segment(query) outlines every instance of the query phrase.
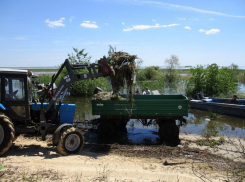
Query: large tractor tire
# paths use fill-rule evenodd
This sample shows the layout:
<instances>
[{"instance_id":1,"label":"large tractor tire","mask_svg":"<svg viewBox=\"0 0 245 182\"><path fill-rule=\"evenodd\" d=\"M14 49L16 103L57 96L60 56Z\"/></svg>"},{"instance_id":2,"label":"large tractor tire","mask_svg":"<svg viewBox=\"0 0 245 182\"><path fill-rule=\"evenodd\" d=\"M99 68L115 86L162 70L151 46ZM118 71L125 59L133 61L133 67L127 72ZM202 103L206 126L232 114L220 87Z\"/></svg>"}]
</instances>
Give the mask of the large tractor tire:
<instances>
[{"instance_id":1,"label":"large tractor tire","mask_svg":"<svg viewBox=\"0 0 245 182\"><path fill-rule=\"evenodd\" d=\"M163 140L164 141L168 144L173 145L178 145L180 143L179 134L179 129L177 125L176 126L175 121L166 121L162 123L161 123L159 130L159 134L160 136Z\"/></svg>"},{"instance_id":2,"label":"large tractor tire","mask_svg":"<svg viewBox=\"0 0 245 182\"><path fill-rule=\"evenodd\" d=\"M4 115L0 115L0 156L7 152L10 147L11 147L15 137L15 133L14 126L10 119L6 116Z\"/></svg>"},{"instance_id":3,"label":"large tractor tire","mask_svg":"<svg viewBox=\"0 0 245 182\"><path fill-rule=\"evenodd\" d=\"M66 128L62 131L61 132L60 139L57 148L60 154L65 155L77 153L83 148L84 140L84 138L82 132L74 127L68 127L70 128Z\"/></svg>"}]
</instances>

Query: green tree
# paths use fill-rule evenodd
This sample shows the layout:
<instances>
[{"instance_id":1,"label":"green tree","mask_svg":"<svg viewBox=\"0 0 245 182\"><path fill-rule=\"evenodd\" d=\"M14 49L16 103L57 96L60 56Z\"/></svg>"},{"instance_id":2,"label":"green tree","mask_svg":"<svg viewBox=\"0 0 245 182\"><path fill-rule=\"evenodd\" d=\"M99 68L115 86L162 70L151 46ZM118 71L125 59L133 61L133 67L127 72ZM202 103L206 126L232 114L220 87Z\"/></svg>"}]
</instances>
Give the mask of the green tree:
<instances>
[{"instance_id":1,"label":"green tree","mask_svg":"<svg viewBox=\"0 0 245 182\"><path fill-rule=\"evenodd\" d=\"M91 58L92 57L87 55L89 54L84 52L86 50L84 49L80 50L80 52L77 48L73 48L73 49L75 53L75 56L73 53L71 54L68 53L68 58L71 64L80 64L89 63Z\"/></svg>"},{"instance_id":2,"label":"green tree","mask_svg":"<svg viewBox=\"0 0 245 182\"><path fill-rule=\"evenodd\" d=\"M232 69L232 76L234 79L234 81L238 81L239 76L240 74L240 70L238 69L238 65L237 65L233 63L228 67L231 71Z\"/></svg>"},{"instance_id":3,"label":"green tree","mask_svg":"<svg viewBox=\"0 0 245 182\"><path fill-rule=\"evenodd\" d=\"M198 68L193 68L190 70L191 74L191 76L187 81L186 94L193 97L195 94L201 91L205 93L208 96L229 96L236 92L238 87L238 83L234 80L234 71L230 68L232 67L224 67L220 68L217 64L211 64L213 65L209 65L205 70L202 65L197 67Z\"/></svg>"},{"instance_id":4,"label":"green tree","mask_svg":"<svg viewBox=\"0 0 245 182\"><path fill-rule=\"evenodd\" d=\"M236 91L238 87L238 85L237 80L234 80L233 74L234 74L233 70L229 68L225 67L219 70L219 78L218 76L219 81L219 85L218 89L219 88L217 96L218 95L233 95Z\"/></svg>"},{"instance_id":5,"label":"green tree","mask_svg":"<svg viewBox=\"0 0 245 182\"><path fill-rule=\"evenodd\" d=\"M167 84L171 87L175 87L175 85L177 82L177 81L179 78L178 72L176 68L178 68L180 65L178 57L175 55L170 55L172 56L168 59L165 59L165 64L167 68L166 71L165 76L165 80Z\"/></svg>"},{"instance_id":6,"label":"green tree","mask_svg":"<svg viewBox=\"0 0 245 182\"><path fill-rule=\"evenodd\" d=\"M208 95L214 95L219 94L220 85L219 70L219 66L217 64L213 64L209 66L208 65L205 78L205 82L204 93L206 93Z\"/></svg>"},{"instance_id":7,"label":"green tree","mask_svg":"<svg viewBox=\"0 0 245 182\"><path fill-rule=\"evenodd\" d=\"M159 67L157 66L150 66L152 67L147 67L143 69L139 69L137 73L137 81L142 81L149 80L153 81L154 80L158 80L162 77L162 73Z\"/></svg>"},{"instance_id":8,"label":"green tree","mask_svg":"<svg viewBox=\"0 0 245 182\"><path fill-rule=\"evenodd\" d=\"M202 67L204 66L199 65L195 68L191 68L190 70L190 74L192 75L187 81L186 86L187 84L186 90L186 94L189 96L193 96L200 91L204 91L203 90L205 87L205 82L206 70Z\"/></svg>"}]
</instances>

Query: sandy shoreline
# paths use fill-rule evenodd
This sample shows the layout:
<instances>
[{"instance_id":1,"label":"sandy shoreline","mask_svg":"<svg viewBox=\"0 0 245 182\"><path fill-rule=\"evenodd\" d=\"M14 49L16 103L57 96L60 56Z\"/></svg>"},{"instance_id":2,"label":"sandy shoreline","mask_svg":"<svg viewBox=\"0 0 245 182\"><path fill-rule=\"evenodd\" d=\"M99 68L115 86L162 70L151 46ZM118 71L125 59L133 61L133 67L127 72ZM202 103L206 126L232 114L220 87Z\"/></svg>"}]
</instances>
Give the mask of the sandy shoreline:
<instances>
[{"instance_id":1,"label":"sandy shoreline","mask_svg":"<svg viewBox=\"0 0 245 182\"><path fill-rule=\"evenodd\" d=\"M64 156L60 156L55 148L50 145L47 145L47 141L40 141L40 139L35 137L27 138L21 136L15 141L13 146L5 155L0 158L0 165L4 167L0 172L0 181L94 181L122 181L126 182L137 181L168 181L172 182L183 181L218 181L227 180L234 181L238 179L244 180L245 174L237 169L233 165L239 166L245 168L245 162L244 149L245 143L244 139L234 138L226 138L224 144L213 147L196 145L196 141L202 138L197 135L190 135L180 134L181 144L176 147L165 146L164 144L148 146L144 145L120 145L116 144L104 145L85 143L83 150L79 153L75 155Z\"/></svg>"}]
</instances>

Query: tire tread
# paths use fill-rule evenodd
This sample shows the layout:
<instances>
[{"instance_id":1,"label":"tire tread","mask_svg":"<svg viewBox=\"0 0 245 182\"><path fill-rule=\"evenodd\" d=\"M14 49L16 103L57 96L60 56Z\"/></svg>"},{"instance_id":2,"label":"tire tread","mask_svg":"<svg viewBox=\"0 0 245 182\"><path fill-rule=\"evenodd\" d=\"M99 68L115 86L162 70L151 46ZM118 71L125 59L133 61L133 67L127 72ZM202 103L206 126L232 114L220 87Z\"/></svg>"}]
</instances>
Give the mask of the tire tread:
<instances>
[{"instance_id":1,"label":"tire tread","mask_svg":"<svg viewBox=\"0 0 245 182\"><path fill-rule=\"evenodd\" d=\"M0 148L0 156L2 155L9 150L10 146L11 147L15 137L15 133L14 126L11 120L6 116L2 114L1 116L0 114L0 119L2 119L2 121L6 123L8 128L10 129L10 136L9 140L5 146L2 147L4 148Z\"/></svg>"},{"instance_id":2,"label":"tire tread","mask_svg":"<svg viewBox=\"0 0 245 182\"><path fill-rule=\"evenodd\" d=\"M64 146L64 142L66 141L64 141L67 135L72 132L76 132L80 133L81 137L82 136L81 140L82 144L77 152L80 152L82 150L84 142L84 140L82 132L74 127L69 127L71 128L66 128L62 131L64 132L61 132L61 136L57 147L58 152L62 155L64 155L64 156L69 154L68 150L67 152Z\"/></svg>"}]
</instances>

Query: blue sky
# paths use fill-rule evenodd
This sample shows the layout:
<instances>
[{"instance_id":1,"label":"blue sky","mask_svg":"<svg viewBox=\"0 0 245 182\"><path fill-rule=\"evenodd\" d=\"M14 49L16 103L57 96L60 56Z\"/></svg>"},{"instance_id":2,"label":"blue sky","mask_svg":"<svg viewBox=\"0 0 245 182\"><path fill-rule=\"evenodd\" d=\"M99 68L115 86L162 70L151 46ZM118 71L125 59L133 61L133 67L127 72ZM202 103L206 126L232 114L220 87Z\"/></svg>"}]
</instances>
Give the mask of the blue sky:
<instances>
[{"instance_id":1,"label":"blue sky","mask_svg":"<svg viewBox=\"0 0 245 182\"><path fill-rule=\"evenodd\" d=\"M228 66L234 63L240 67L245 65L245 0L168 0L164 1L156 0L57 0L0 0L0 67L22 67L57 66L64 62L68 53L73 53L73 48L84 49L91 57L91 63L102 57L108 55L109 45L115 46L117 51L124 51L136 55L143 60L143 66L164 66L164 61L172 55L177 55L181 66L192 65L190 66L204 65L216 63L220 66Z\"/></svg>"}]
</instances>

